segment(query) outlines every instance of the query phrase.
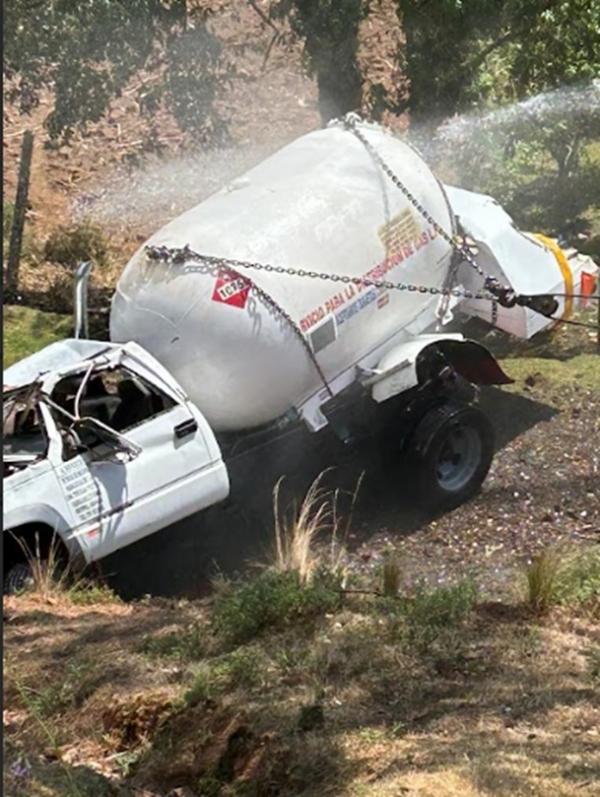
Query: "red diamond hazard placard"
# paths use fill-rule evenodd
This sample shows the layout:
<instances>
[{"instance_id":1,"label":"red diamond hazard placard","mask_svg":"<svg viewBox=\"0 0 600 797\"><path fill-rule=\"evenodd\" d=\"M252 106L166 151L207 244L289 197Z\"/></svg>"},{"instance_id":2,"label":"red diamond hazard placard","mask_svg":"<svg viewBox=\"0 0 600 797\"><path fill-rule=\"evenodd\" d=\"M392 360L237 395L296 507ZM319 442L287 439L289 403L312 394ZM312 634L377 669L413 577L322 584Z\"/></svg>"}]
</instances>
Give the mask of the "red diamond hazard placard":
<instances>
[{"instance_id":1,"label":"red diamond hazard placard","mask_svg":"<svg viewBox=\"0 0 600 797\"><path fill-rule=\"evenodd\" d=\"M234 271L227 269L220 269L217 278L212 297L212 301L221 302L239 308L244 308L247 301L251 285L250 281Z\"/></svg>"}]
</instances>

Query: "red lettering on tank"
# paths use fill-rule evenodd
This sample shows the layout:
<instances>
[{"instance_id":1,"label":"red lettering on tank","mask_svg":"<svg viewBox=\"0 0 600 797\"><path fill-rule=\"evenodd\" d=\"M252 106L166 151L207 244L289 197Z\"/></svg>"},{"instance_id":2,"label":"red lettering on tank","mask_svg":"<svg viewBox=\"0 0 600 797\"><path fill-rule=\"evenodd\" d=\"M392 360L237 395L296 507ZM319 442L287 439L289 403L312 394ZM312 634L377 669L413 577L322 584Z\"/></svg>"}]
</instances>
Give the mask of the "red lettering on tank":
<instances>
[{"instance_id":1,"label":"red lettering on tank","mask_svg":"<svg viewBox=\"0 0 600 797\"><path fill-rule=\"evenodd\" d=\"M330 313L331 313L343 306L345 302L343 295L339 293L327 300L325 304L325 310Z\"/></svg>"},{"instance_id":2,"label":"red lettering on tank","mask_svg":"<svg viewBox=\"0 0 600 797\"><path fill-rule=\"evenodd\" d=\"M415 242L415 246L416 250L419 250L429 242L429 237L427 231L423 231L419 237Z\"/></svg>"},{"instance_id":3,"label":"red lettering on tank","mask_svg":"<svg viewBox=\"0 0 600 797\"><path fill-rule=\"evenodd\" d=\"M300 320L300 328L302 332L306 332L319 321L324 317L326 312L322 305L317 308L318 309L312 311Z\"/></svg>"},{"instance_id":4,"label":"red lettering on tank","mask_svg":"<svg viewBox=\"0 0 600 797\"><path fill-rule=\"evenodd\" d=\"M333 313L366 289L371 288L374 284L385 280L388 274L405 260L415 255L415 252L432 242L438 235L436 228L432 227L428 230L423 231L411 242L407 242L402 249L374 266L362 276L346 286L344 291L329 298L325 303L302 318L299 323L301 331L306 332L323 318L328 313ZM389 302L389 296L385 295L378 300L378 308L385 307Z\"/></svg>"}]
</instances>

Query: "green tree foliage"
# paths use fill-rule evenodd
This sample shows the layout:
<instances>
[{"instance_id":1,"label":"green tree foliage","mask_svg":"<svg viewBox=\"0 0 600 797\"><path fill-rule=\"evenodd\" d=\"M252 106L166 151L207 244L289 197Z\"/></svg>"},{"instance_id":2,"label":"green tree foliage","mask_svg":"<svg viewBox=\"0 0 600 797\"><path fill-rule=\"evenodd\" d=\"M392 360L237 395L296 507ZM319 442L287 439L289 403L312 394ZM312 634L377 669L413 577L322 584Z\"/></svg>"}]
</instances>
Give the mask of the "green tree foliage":
<instances>
[{"instance_id":1,"label":"green tree foliage","mask_svg":"<svg viewBox=\"0 0 600 797\"><path fill-rule=\"evenodd\" d=\"M405 42L398 55L409 84L409 93L390 110L400 112L408 109L417 121L429 120L432 124L484 101L494 103L518 100L535 93L592 78L600 73L600 0L395 0L399 20L405 36ZM295 33L303 40L309 69L317 78L323 119L358 108L361 94L361 79L357 59L360 24L370 12L376 13L381 0L275 0L271 8L274 15L287 17Z\"/></svg>"},{"instance_id":2,"label":"green tree foliage","mask_svg":"<svg viewBox=\"0 0 600 797\"><path fill-rule=\"evenodd\" d=\"M403 111L408 107L413 118L420 119L427 117L437 121L455 113L467 100L472 98L472 87L479 63L485 56L481 49L493 40L496 19L504 0L435 0L397 0L397 11L406 39L406 43L399 56L409 83L409 94L397 110Z\"/></svg>"},{"instance_id":3,"label":"green tree foliage","mask_svg":"<svg viewBox=\"0 0 600 797\"><path fill-rule=\"evenodd\" d=\"M593 78L600 74L600 0L529 0L526 5L513 0L512 7L513 24L506 32L507 41L504 51L515 96L520 98L527 94L543 91ZM530 10L527 14L523 12L523 5Z\"/></svg>"},{"instance_id":4,"label":"green tree foliage","mask_svg":"<svg viewBox=\"0 0 600 797\"><path fill-rule=\"evenodd\" d=\"M361 77L357 61L359 25L369 10L369 0L277 0L272 7L272 15L279 18L287 17L295 34L304 41L304 50L309 73L316 77L319 95L319 108L323 123L348 111L359 109L361 98Z\"/></svg>"},{"instance_id":5,"label":"green tree foliage","mask_svg":"<svg viewBox=\"0 0 600 797\"><path fill-rule=\"evenodd\" d=\"M484 101L493 103L518 100L535 93L592 78L600 73L600 0L455 0L397 0L397 10L406 38L406 47L401 55L410 86L407 104L414 118L434 122Z\"/></svg>"},{"instance_id":6,"label":"green tree foliage","mask_svg":"<svg viewBox=\"0 0 600 797\"><path fill-rule=\"evenodd\" d=\"M219 40L207 29L207 13L199 9L189 12L185 0L21 0L5 0L3 69L6 99L17 103L22 112L29 113L39 102L41 89L53 89L55 105L45 122L50 138L67 140L76 128L101 119L112 98L119 95L133 75L144 68L159 76L152 84L152 91L143 86L138 97L142 109L151 114L162 100L170 107L182 129L192 131L205 141L213 141L223 135L225 128L213 109L213 102L224 79L226 69Z\"/></svg>"},{"instance_id":7,"label":"green tree foliage","mask_svg":"<svg viewBox=\"0 0 600 797\"><path fill-rule=\"evenodd\" d=\"M520 225L557 232L575 228L584 213L600 204L600 172L594 143L600 140L600 0L444 0L434 6L427 0L396 0L406 37L406 49L402 55L411 90L405 104L427 141L443 119L450 119L432 139L443 145L433 156L448 178L470 189L491 193L505 205ZM463 115L476 109L488 109L472 115ZM464 116L451 119L458 112Z\"/></svg>"}]
</instances>

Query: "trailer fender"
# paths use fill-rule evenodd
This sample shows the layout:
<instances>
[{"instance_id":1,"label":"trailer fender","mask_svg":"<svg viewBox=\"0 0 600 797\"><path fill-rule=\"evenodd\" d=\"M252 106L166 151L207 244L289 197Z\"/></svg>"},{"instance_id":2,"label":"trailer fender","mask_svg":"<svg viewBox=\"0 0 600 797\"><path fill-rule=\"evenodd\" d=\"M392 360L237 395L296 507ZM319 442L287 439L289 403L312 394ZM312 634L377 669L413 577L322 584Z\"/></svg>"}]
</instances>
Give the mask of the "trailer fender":
<instances>
[{"instance_id":1,"label":"trailer fender","mask_svg":"<svg viewBox=\"0 0 600 797\"><path fill-rule=\"evenodd\" d=\"M442 335L421 335L388 351L375 369L364 371L360 380L364 386L372 388L372 395L375 401L382 402L425 382L432 374L432 368L439 367L440 359L453 367L458 374L473 384L485 385L508 384L514 382L504 372L496 360L486 347L472 340L466 340L459 333Z\"/></svg>"}]
</instances>

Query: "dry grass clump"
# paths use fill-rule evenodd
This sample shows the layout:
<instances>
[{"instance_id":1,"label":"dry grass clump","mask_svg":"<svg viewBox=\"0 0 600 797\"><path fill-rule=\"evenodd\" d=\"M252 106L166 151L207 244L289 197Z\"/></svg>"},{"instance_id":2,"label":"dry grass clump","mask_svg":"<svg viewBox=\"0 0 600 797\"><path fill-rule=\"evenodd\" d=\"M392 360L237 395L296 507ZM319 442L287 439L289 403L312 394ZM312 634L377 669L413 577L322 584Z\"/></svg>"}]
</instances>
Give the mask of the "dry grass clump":
<instances>
[{"instance_id":1,"label":"dry grass clump","mask_svg":"<svg viewBox=\"0 0 600 797\"><path fill-rule=\"evenodd\" d=\"M298 511L293 518L286 517L280 506L280 496L281 480L275 485L273 497L275 527L274 532L275 540L272 567L279 572L296 572L301 584L309 584L320 562L315 549L315 544L318 536L331 526L331 511L318 479L312 483Z\"/></svg>"},{"instance_id":2,"label":"dry grass clump","mask_svg":"<svg viewBox=\"0 0 600 797\"><path fill-rule=\"evenodd\" d=\"M27 538L9 533L12 539L21 550L23 555L23 561L15 565L9 573L9 583L5 583L5 588L13 592L26 591L35 593L44 599L66 590L69 577L69 568L64 556L62 546L58 537L52 537L49 544L41 540L39 532L35 532L32 538Z\"/></svg>"},{"instance_id":3,"label":"dry grass clump","mask_svg":"<svg viewBox=\"0 0 600 797\"><path fill-rule=\"evenodd\" d=\"M309 584L317 571L325 569L338 575L343 576L343 564L345 556L345 541L360 486L360 479L354 491L348 519L343 526L338 509L338 492L329 493L321 486L326 470L313 481L299 507L287 512L280 506L280 495L282 480L278 481L273 492L274 533L275 540L272 561L267 565L279 572L295 572L303 585ZM329 543L325 546L319 544L325 535L329 535Z\"/></svg>"},{"instance_id":4,"label":"dry grass clump","mask_svg":"<svg viewBox=\"0 0 600 797\"><path fill-rule=\"evenodd\" d=\"M534 557L526 570L526 578L527 588L526 601L530 608L538 614L546 614L553 607L559 605L576 604L586 611L596 616L600 615L600 546L588 546L582 549L564 545L557 545L545 549Z\"/></svg>"},{"instance_id":5,"label":"dry grass clump","mask_svg":"<svg viewBox=\"0 0 600 797\"><path fill-rule=\"evenodd\" d=\"M536 555L526 569L527 589L527 603L534 611L540 614L546 613L557 601L557 589L559 572L561 564L561 557L557 548L548 548Z\"/></svg>"},{"instance_id":6,"label":"dry grass clump","mask_svg":"<svg viewBox=\"0 0 600 797\"><path fill-rule=\"evenodd\" d=\"M80 263L89 260L102 267L108 262L109 250L106 236L102 228L87 221L57 226L45 241L44 248L44 256L46 260L56 263L74 270Z\"/></svg>"},{"instance_id":7,"label":"dry grass clump","mask_svg":"<svg viewBox=\"0 0 600 797\"><path fill-rule=\"evenodd\" d=\"M381 567L381 572L382 594L386 597L395 597L399 594L401 582L402 570L400 562L397 558L386 558Z\"/></svg>"},{"instance_id":8,"label":"dry grass clump","mask_svg":"<svg viewBox=\"0 0 600 797\"><path fill-rule=\"evenodd\" d=\"M10 569L5 579L4 588L11 595L27 594L28 597L37 598L46 601L69 603L76 605L118 604L120 601L111 589L101 582L75 572L68 561L64 547L59 538L55 535L49 540L37 531L30 537L19 536L8 532L16 547L22 551L22 560Z\"/></svg>"}]
</instances>

